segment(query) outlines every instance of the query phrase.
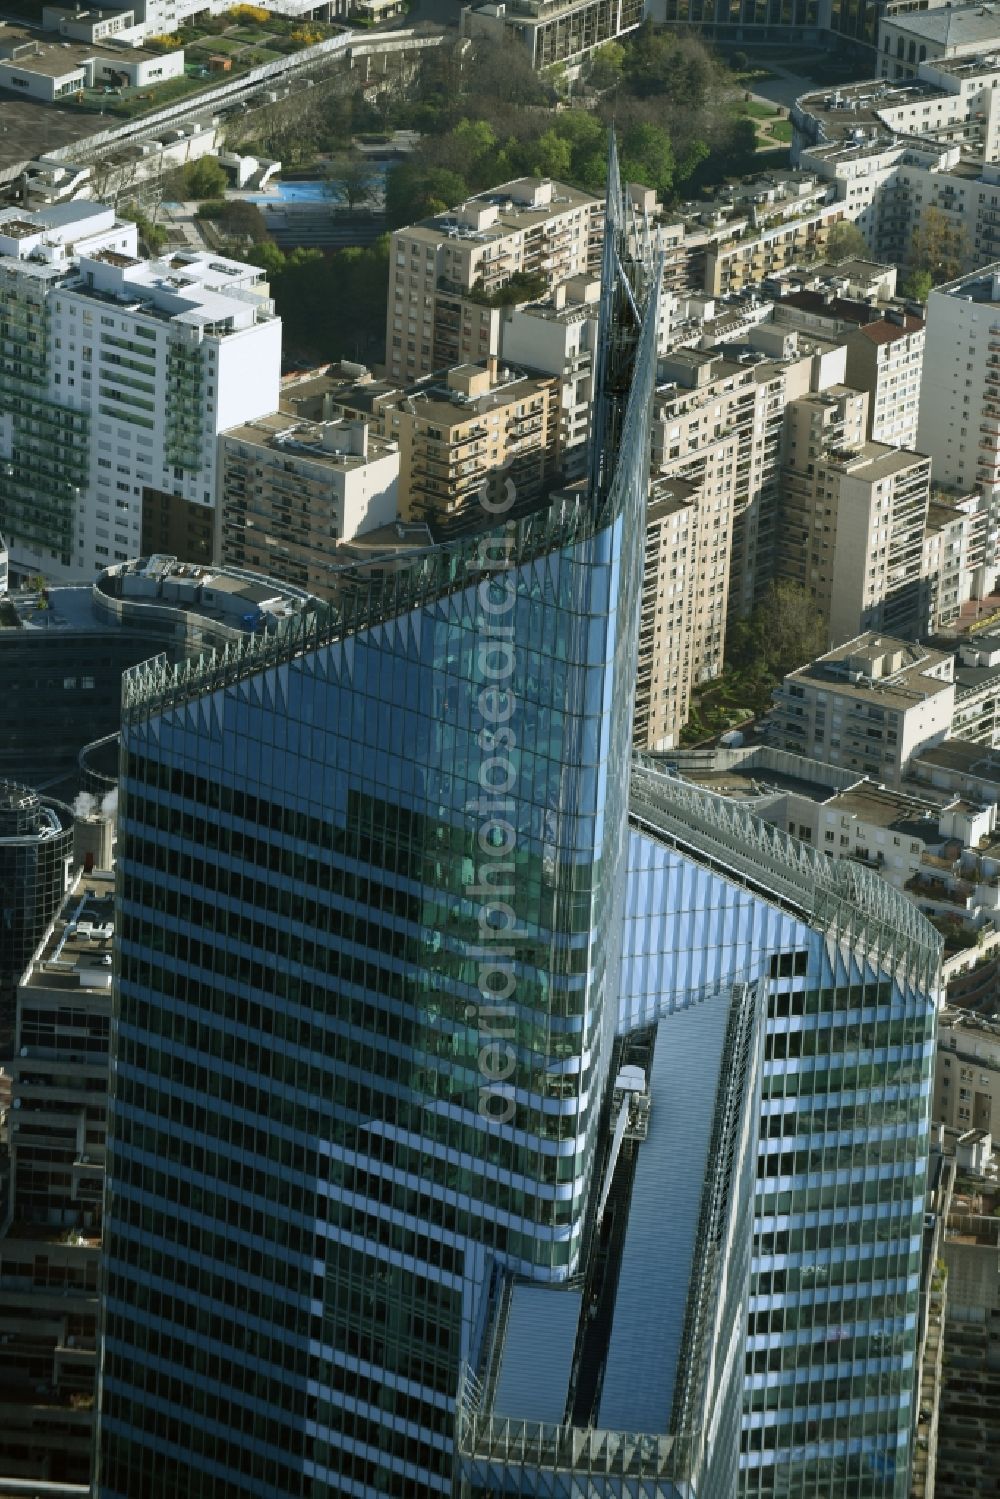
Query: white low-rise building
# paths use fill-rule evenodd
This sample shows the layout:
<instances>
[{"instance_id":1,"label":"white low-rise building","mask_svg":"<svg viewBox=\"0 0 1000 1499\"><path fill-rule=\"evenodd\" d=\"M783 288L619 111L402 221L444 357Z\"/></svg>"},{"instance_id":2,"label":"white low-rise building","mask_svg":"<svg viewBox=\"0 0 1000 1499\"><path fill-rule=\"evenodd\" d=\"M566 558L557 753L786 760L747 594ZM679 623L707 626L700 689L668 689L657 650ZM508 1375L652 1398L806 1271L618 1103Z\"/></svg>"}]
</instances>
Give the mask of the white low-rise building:
<instances>
[{"instance_id":1,"label":"white low-rise building","mask_svg":"<svg viewBox=\"0 0 1000 1499\"><path fill-rule=\"evenodd\" d=\"M180 48L167 52L143 50L118 36L102 42L54 40L27 28L0 24L0 87L20 96L46 102L68 98L87 89L143 88L184 76L184 51Z\"/></svg>"}]
</instances>

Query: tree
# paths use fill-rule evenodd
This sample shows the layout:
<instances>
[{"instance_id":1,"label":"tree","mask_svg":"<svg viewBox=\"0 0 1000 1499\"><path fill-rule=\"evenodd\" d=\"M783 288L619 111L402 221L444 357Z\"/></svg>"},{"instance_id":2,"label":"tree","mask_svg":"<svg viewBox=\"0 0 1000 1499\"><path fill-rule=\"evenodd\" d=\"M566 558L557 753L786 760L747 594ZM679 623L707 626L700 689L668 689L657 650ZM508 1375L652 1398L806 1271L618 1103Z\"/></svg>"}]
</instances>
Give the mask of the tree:
<instances>
[{"instance_id":1,"label":"tree","mask_svg":"<svg viewBox=\"0 0 1000 1499\"><path fill-rule=\"evenodd\" d=\"M870 258L871 252L864 236L854 223L841 219L832 225L826 240L826 254L829 260L836 261L853 257L864 259Z\"/></svg>"},{"instance_id":2,"label":"tree","mask_svg":"<svg viewBox=\"0 0 1000 1499\"><path fill-rule=\"evenodd\" d=\"M192 199L208 199L219 198L223 196L229 184L229 180L226 173L216 158L207 156L186 164L183 170L184 188L188 197Z\"/></svg>"},{"instance_id":3,"label":"tree","mask_svg":"<svg viewBox=\"0 0 1000 1499\"><path fill-rule=\"evenodd\" d=\"M616 43L610 42L595 50L591 56L587 80L590 86L596 90L606 90L619 86L624 76L623 67L626 55L626 48Z\"/></svg>"},{"instance_id":4,"label":"tree","mask_svg":"<svg viewBox=\"0 0 1000 1499\"><path fill-rule=\"evenodd\" d=\"M393 228L413 223L421 219L441 212L463 201L470 194L465 179L455 172L439 168L425 168L418 159L401 163L390 170L386 182L386 223Z\"/></svg>"},{"instance_id":5,"label":"tree","mask_svg":"<svg viewBox=\"0 0 1000 1499\"><path fill-rule=\"evenodd\" d=\"M969 252L967 233L961 225L953 224L939 208L931 205L923 213L911 239L908 271L928 272L934 286L954 279L961 274Z\"/></svg>"},{"instance_id":6,"label":"tree","mask_svg":"<svg viewBox=\"0 0 1000 1499\"><path fill-rule=\"evenodd\" d=\"M220 230L225 236L255 244L267 241L270 237L264 216L256 205L242 199L207 201L198 210L197 217L208 218L218 224Z\"/></svg>"},{"instance_id":7,"label":"tree","mask_svg":"<svg viewBox=\"0 0 1000 1499\"><path fill-rule=\"evenodd\" d=\"M571 143L564 139L553 130L548 130L531 145L525 149L525 169L531 175L565 180L571 173L572 151Z\"/></svg>"},{"instance_id":8,"label":"tree","mask_svg":"<svg viewBox=\"0 0 1000 1499\"><path fill-rule=\"evenodd\" d=\"M921 303L925 303L933 286L933 279L930 271L915 268L911 268L904 276L899 286L899 294L904 297Z\"/></svg>"},{"instance_id":9,"label":"tree","mask_svg":"<svg viewBox=\"0 0 1000 1499\"><path fill-rule=\"evenodd\" d=\"M324 191L346 205L350 211L370 202L374 195L370 164L355 155L336 159L331 163L325 176Z\"/></svg>"},{"instance_id":10,"label":"tree","mask_svg":"<svg viewBox=\"0 0 1000 1499\"><path fill-rule=\"evenodd\" d=\"M764 597L748 621L739 621L731 631L729 646L729 664L777 679L813 660L828 647L826 623L807 589L790 580L778 580L770 585Z\"/></svg>"},{"instance_id":11,"label":"tree","mask_svg":"<svg viewBox=\"0 0 1000 1499\"><path fill-rule=\"evenodd\" d=\"M156 254L165 244L167 237L165 229L155 223L134 203L129 202L121 206L117 210L121 218L136 223L139 237L149 253Z\"/></svg>"},{"instance_id":12,"label":"tree","mask_svg":"<svg viewBox=\"0 0 1000 1499\"><path fill-rule=\"evenodd\" d=\"M669 197L672 191L675 168L675 160L670 139L662 128L654 124L638 124L628 128L621 139L621 153L622 175L625 181L653 188L663 198Z\"/></svg>"}]
</instances>

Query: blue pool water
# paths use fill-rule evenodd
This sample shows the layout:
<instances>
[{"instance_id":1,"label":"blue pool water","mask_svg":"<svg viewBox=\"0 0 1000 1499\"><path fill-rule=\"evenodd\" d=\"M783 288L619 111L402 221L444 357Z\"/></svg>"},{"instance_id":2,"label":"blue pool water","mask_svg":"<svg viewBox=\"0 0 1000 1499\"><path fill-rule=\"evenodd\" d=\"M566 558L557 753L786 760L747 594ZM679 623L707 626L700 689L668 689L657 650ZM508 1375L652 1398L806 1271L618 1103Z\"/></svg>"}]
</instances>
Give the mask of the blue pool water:
<instances>
[{"instance_id":1,"label":"blue pool water","mask_svg":"<svg viewBox=\"0 0 1000 1499\"><path fill-rule=\"evenodd\" d=\"M279 202L317 202L326 200L336 202L336 194L330 190L335 184L317 180L288 181L278 180L268 192L249 196L248 201L260 204ZM369 181L378 194L384 191L386 168L381 165L374 165L371 171Z\"/></svg>"}]
</instances>

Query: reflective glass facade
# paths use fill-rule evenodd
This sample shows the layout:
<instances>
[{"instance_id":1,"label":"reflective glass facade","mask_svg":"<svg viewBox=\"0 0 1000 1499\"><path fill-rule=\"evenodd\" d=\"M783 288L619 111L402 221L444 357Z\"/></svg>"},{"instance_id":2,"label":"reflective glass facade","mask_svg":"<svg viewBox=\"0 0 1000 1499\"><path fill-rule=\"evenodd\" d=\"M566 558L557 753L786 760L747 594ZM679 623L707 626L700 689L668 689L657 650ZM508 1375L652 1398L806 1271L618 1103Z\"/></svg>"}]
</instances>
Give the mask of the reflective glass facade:
<instances>
[{"instance_id":1,"label":"reflective glass facade","mask_svg":"<svg viewBox=\"0 0 1000 1499\"><path fill-rule=\"evenodd\" d=\"M645 877L630 881L629 926L634 929L622 987L632 998L632 1020L650 1012L657 991L674 986L677 1003L698 1002L697 979L760 978L767 986L767 1009L745 1395L741 1491L747 1498L902 1499L908 1492L917 1342L917 1310L940 938L907 900L858 864L833 860L759 822L740 806L638 767L633 773L633 820L648 834L632 852ZM685 912L682 936L659 914L666 909ZM665 836L676 844L670 853L656 840Z\"/></svg>"},{"instance_id":2,"label":"reflective glass facade","mask_svg":"<svg viewBox=\"0 0 1000 1499\"><path fill-rule=\"evenodd\" d=\"M425 1496L518 1494L717 1499L734 1488L741 1418L747 1495L828 1493L835 1463L854 1464L847 1492L895 1497L906 1456L909 1287L929 1067L929 993L938 954L926 924L892 891L629 759L659 271L628 259L621 194L610 193L590 492L379 575L346 569L338 598L274 637L249 637L200 662L151 662L126 676L119 819L117 1000L114 1020L97 1488L100 1499ZM567 1396L542 1421L503 1413L492 1404L516 1277L559 1297ZM601 1375L646 1325L666 1394L625 1432L621 1397L601 1399ZM671 1162L696 1118L698 1138L683 1164L685 1216L656 1268L664 1293L643 1319L641 1234L671 1207ZM637 1059L668 1131L619 1108L618 1068ZM826 1390L832 1326L866 1372L846 1398ZM868 1382L884 1336L898 1336L896 1403ZM620 1301L600 1266L618 1255Z\"/></svg>"},{"instance_id":3,"label":"reflective glass facade","mask_svg":"<svg viewBox=\"0 0 1000 1499\"><path fill-rule=\"evenodd\" d=\"M557 1283L577 1268L617 1014L627 835L628 772L656 322L655 275L636 265L628 295L607 286L606 315L617 321L612 373L629 377L606 412L608 447L595 490L527 520L442 548L386 579L346 573L340 600L279 640L248 640L204 663L139 669L127 680L119 825L120 968L115 1026L99 1466L102 1495L414 1494L450 1491L453 1406L460 1370L483 1314L488 1265ZM611 231L623 245L620 195L609 199Z\"/></svg>"}]
</instances>

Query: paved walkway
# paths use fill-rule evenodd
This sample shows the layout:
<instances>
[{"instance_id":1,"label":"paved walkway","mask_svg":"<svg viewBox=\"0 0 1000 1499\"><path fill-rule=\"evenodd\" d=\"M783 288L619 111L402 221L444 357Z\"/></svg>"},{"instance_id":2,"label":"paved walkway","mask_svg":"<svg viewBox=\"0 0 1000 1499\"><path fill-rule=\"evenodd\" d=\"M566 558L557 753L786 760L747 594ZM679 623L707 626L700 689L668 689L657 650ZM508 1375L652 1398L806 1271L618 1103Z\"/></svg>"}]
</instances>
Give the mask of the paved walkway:
<instances>
[{"instance_id":1,"label":"paved walkway","mask_svg":"<svg viewBox=\"0 0 1000 1499\"><path fill-rule=\"evenodd\" d=\"M200 205L197 201L180 203L164 202L160 206L156 221L168 231L171 240L175 247L183 246L190 249L200 250L208 248L195 215Z\"/></svg>"}]
</instances>

